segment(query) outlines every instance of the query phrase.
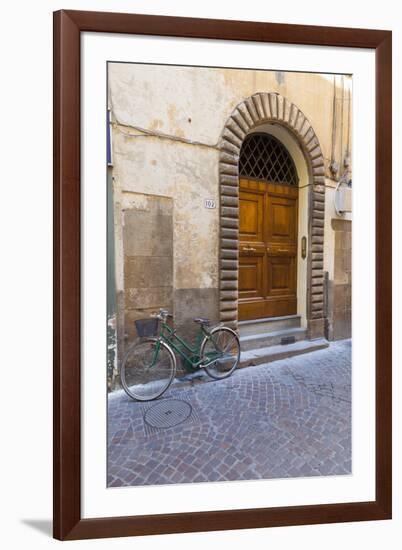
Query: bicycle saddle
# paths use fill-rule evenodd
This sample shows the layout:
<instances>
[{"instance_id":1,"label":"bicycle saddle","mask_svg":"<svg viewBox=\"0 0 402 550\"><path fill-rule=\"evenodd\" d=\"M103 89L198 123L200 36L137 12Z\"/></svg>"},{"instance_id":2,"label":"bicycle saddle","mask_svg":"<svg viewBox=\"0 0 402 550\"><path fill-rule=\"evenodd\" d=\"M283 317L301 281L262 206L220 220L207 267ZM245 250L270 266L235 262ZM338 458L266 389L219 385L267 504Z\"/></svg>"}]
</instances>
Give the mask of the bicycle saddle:
<instances>
[{"instance_id":1,"label":"bicycle saddle","mask_svg":"<svg viewBox=\"0 0 402 550\"><path fill-rule=\"evenodd\" d=\"M196 318L192 320L195 322L201 325L209 326L210 324L210 319L204 318Z\"/></svg>"}]
</instances>

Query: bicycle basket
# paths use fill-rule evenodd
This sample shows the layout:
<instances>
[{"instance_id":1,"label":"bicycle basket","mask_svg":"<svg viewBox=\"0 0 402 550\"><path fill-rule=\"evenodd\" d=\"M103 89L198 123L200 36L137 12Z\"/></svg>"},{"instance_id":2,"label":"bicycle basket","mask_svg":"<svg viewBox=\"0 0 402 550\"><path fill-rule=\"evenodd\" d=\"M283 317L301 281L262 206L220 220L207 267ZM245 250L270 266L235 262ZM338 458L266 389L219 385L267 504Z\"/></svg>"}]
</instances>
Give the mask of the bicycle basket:
<instances>
[{"instance_id":1,"label":"bicycle basket","mask_svg":"<svg viewBox=\"0 0 402 550\"><path fill-rule=\"evenodd\" d=\"M136 330L139 337L149 337L156 336L158 331L158 325L159 321L158 318L147 318L145 319L139 319L135 321Z\"/></svg>"}]
</instances>

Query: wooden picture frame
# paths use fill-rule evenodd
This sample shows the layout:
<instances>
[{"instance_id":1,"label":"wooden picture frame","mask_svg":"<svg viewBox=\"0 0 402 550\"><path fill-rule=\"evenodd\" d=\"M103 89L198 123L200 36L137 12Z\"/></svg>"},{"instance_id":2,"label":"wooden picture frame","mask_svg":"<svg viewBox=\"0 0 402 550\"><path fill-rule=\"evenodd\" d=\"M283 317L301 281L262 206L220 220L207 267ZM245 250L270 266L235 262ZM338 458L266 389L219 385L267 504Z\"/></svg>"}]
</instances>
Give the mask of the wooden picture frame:
<instances>
[{"instance_id":1,"label":"wooden picture frame","mask_svg":"<svg viewBox=\"0 0 402 550\"><path fill-rule=\"evenodd\" d=\"M391 251L392 247L391 190L391 91L392 33L388 31L189 18L62 10L54 14L54 333L54 537L62 540L251 528L356 521L391 519L392 494L391 489L391 318ZM81 459L80 356L81 352L80 329L80 236L80 33L85 32L115 33L292 44L375 49L376 71L376 392L376 501L268 508L89 519L81 519Z\"/></svg>"}]
</instances>

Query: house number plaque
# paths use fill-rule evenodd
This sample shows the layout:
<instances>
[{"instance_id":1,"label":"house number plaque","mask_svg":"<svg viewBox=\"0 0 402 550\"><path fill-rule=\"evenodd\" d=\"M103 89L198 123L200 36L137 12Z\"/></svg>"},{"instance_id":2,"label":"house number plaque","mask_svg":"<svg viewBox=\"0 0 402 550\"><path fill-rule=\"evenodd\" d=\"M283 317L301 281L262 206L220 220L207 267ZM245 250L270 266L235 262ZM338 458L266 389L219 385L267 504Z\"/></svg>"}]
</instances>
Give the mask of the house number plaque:
<instances>
[{"instance_id":1,"label":"house number plaque","mask_svg":"<svg viewBox=\"0 0 402 550\"><path fill-rule=\"evenodd\" d=\"M216 201L213 199L205 199L204 204L205 208L210 209L215 209L216 207Z\"/></svg>"}]
</instances>

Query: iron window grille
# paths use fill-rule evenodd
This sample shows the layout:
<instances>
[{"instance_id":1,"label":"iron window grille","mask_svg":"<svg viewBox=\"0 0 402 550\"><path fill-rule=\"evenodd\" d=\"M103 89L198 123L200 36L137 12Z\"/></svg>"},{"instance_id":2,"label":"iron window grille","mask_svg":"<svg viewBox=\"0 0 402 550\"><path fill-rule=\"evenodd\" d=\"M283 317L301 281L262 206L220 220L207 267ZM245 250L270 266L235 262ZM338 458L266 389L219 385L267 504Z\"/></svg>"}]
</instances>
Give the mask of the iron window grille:
<instances>
[{"instance_id":1,"label":"iron window grille","mask_svg":"<svg viewBox=\"0 0 402 550\"><path fill-rule=\"evenodd\" d=\"M239 174L244 177L288 185L298 185L298 180L297 171L293 160L285 146L277 139L270 134L258 133L253 133L246 137L242 145L239 160Z\"/></svg>"}]
</instances>

